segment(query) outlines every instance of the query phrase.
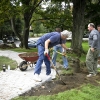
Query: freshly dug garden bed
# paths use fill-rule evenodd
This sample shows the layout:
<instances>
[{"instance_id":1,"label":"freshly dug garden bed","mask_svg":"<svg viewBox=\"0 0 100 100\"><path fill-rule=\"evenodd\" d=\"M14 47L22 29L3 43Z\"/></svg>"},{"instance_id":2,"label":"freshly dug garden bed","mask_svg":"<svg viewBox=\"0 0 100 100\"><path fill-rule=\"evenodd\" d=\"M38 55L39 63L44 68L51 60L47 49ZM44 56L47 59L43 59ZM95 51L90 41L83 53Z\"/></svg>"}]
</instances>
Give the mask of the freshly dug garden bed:
<instances>
[{"instance_id":1,"label":"freshly dug garden bed","mask_svg":"<svg viewBox=\"0 0 100 100\"><path fill-rule=\"evenodd\" d=\"M100 73L97 74L97 76L88 78L85 76L89 73L87 71L82 69L79 73L73 73L69 74L61 75L62 80L67 84L65 85L63 85L61 81L58 79L43 83L42 85L31 89L32 90L25 92L27 93L25 93L20 96L33 96L48 95L53 95L58 93L61 92L72 89L76 88L80 88L80 86L84 85L82 84L87 84L89 83L95 85L95 86L100 85L99 83L100 81Z\"/></svg>"}]
</instances>

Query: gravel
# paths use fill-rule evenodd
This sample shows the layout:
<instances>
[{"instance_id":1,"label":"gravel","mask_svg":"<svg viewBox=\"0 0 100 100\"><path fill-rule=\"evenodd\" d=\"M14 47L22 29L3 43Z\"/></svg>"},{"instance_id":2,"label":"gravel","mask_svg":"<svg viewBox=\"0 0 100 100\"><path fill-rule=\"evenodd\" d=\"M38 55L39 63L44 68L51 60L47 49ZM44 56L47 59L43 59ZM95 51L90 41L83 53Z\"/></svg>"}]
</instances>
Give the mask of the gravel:
<instances>
[{"instance_id":1,"label":"gravel","mask_svg":"<svg viewBox=\"0 0 100 100\"><path fill-rule=\"evenodd\" d=\"M41 85L43 83L47 81L51 81L51 78L49 78L45 75L46 71L45 64L43 63L41 72L40 77L42 80L42 82L37 82L33 80L34 74L34 70L35 64L32 68L30 67L29 66L27 70L22 72L19 68L17 68L14 70L7 70L7 68L5 72L1 71L0 72L0 100L11 100L11 99L16 97L31 89L32 87L36 87ZM22 61L23 61L18 55L19 53L13 51L7 50L3 50L5 51L0 50L0 56L5 56L10 58L11 59L15 60L18 64ZM51 73L52 75L56 75L56 73L54 69L51 69Z\"/></svg>"}]
</instances>

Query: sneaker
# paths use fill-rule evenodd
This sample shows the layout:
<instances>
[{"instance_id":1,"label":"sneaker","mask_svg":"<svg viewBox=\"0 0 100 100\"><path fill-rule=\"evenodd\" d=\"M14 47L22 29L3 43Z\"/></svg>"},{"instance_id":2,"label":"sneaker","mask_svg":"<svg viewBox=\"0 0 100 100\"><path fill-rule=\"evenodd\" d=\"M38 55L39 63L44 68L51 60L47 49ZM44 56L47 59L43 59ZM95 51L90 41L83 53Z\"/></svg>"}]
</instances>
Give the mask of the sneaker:
<instances>
[{"instance_id":1,"label":"sneaker","mask_svg":"<svg viewBox=\"0 0 100 100\"><path fill-rule=\"evenodd\" d=\"M45 77L46 81L51 81L52 79L51 73L50 75L46 75L46 79Z\"/></svg>"},{"instance_id":2,"label":"sneaker","mask_svg":"<svg viewBox=\"0 0 100 100\"><path fill-rule=\"evenodd\" d=\"M96 74L88 74L87 77L97 76L96 75Z\"/></svg>"},{"instance_id":3,"label":"sneaker","mask_svg":"<svg viewBox=\"0 0 100 100\"><path fill-rule=\"evenodd\" d=\"M46 75L49 80L52 80L56 78L55 75L53 75L49 74L51 75Z\"/></svg>"},{"instance_id":4,"label":"sneaker","mask_svg":"<svg viewBox=\"0 0 100 100\"><path fill-rule=\"evenodd\" d=\"M41 82L42 81L38 74L34 74L34 75L33 79L37 82Z\"/></svg>"},{"instance_id":5,"label":"sneaker","mask_svg":"<svg viewBox=\"0 0 100 100\"><path fill-rule=\"evenodd\" d=\"M52 80L56 79L56 76L54 75L52 75Z\"/></svg>"}]
</instances>

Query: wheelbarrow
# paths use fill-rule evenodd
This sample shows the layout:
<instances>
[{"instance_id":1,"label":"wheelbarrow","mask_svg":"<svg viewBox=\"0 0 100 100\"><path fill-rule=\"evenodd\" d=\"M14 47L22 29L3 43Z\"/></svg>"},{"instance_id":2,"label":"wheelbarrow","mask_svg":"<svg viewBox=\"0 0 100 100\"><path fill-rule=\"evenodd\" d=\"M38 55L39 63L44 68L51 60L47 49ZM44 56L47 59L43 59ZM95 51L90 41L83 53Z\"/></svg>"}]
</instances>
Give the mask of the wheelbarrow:
<instances>
[{"instance_id":1,"label":"wheelbarrow","mask_svg":"<svg viewBox=\"0 0 100 100\"><path fill-rule=\"evenodd\" d=\"M38 59L38 57L39 57L37 52L29 52L27 53L23 53L18 55L20 58L24 60L25 61L23 61L18 65L20 66L18 66L21 71L24 71L29 67L27 66L33 67L33 65L34 63L35 65ZM32 66L31 66L31 65L32 65Z\"/></svg>"}]
</instances>

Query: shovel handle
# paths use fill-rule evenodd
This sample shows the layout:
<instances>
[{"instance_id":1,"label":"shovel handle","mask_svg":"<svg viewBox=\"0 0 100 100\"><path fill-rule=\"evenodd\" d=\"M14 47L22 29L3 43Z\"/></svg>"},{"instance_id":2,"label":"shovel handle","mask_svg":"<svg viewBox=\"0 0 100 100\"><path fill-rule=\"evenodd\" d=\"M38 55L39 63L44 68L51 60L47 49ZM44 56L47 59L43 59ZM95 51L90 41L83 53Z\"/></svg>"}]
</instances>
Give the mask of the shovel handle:
<instances>
[{"instance_id":1,"label":"shovel handle","mask_svg":"<svg viewBox=\"0 0 100 100\"><path fill-rule=\"evenodd\" d=\"M61 78L61 77L55 67L53 63L50 59L50 57L47 53L46 55L48 59L52 64L57 74L64 85L66 85L66 84Z\"/></svg>"},{"instance_id":2,"label":"shovel handle","mask_svg":"<svg viewBox=\"0 0 100 100\"><path fill-rule=\"evenodd\" d=\"M47 57L50 62L50 57L47 53L46 55Z\"/></svg>"},{"instance_id":3,"label":"shovel handle","mask_svg":"<svg viewBox=\"0 0 100 100\"><path fill-rule=\"evenodd\" d=\"M54 50L53 51L63 56L67 56L66 55L58 51Z\"/></svg>"}]
</instances>

